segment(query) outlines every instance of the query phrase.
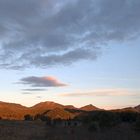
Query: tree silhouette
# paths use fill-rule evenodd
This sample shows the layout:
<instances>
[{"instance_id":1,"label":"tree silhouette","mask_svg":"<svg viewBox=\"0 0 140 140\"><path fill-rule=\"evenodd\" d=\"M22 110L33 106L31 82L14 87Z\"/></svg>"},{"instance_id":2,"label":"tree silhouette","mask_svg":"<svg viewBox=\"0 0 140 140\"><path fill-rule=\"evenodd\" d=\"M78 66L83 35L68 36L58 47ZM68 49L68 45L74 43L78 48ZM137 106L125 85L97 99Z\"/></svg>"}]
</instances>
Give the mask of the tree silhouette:
<instances>
[{"instance_id":1,"label":"tree silhouette","mask_svg":"<svg viewBox=\"0 0 140 140\"><path fill-rule=\"evenodd\" d=\"M24 116L24 120L28 121L32 121L33 119L34 118L30 115L28 114Z\"/></svg>"}]
</instances>

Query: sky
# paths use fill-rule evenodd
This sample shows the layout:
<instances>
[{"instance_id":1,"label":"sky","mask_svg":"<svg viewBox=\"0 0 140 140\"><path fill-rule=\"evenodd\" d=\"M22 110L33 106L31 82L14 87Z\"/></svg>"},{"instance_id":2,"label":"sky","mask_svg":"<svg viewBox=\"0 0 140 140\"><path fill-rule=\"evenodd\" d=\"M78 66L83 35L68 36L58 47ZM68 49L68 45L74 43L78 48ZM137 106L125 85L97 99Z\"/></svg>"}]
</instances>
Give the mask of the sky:
<instances>
[{"instance_id":1,"label":"sky","mask_svg":"<svg viewBox=\"0 0 140 140\"><path fill-rule=\"evenodd\" d=\"M72 0L26 0L22 1L16 0L0 0L0 83L0 101L18 103L26 106L30 106L43 101L52 101L66 105L71 104L77 107L80 107L88 104L92 104L100 108L109 109L128 107L140 104L140 45L140 0L134 0Z\"/></svg>"}]
</instances>

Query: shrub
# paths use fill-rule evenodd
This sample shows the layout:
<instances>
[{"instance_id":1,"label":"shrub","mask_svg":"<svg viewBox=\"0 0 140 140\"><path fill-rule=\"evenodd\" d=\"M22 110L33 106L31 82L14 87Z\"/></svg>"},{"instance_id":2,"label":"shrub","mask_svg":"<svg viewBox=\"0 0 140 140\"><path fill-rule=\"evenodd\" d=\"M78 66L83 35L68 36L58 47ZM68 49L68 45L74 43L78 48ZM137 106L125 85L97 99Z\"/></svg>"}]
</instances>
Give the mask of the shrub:
<instances>
[{"instance_id":1,"label":"shrub","mask_svg":"<svg viewBox=\"0 0 140 140\"><path fill-rule=\"evenodd\" d=\"M117 115L115 113L111 112L102 112L99 116L99 124L101 128L108 127L112 127L116 125L117 123L118 125L119 120Z\"/></svg>"},{"instance_id":2,"label":"shrub","mask_svg":"<svg viewBox=\"0 0 140 140\"><path fill-rule=\"evenodd\" d=\"M120 118L118 114L114 112L102 111L95 111L97 112L92 112L94 113L90 114L84 118L83 122L86 124L88 124L90 127L89 126L89 130L91 126L91 130L93 126L94 127L95 127L94 125L92 126L93 121L94 122L97 122L100 128L111 127L112 127L118 124L119 122L120 124Z\"/></svg>"},{"instance_id":3,"label":"shrub","mask_svg":"<svg viewBox=\"0 0 140 140\"><path fill-rule=\"evenodd\" d=\"M94 132L92 131L96 132L100 130L99 123L94 121L92 122L91 123L88 128L89 131L92 132Z\"/></svg>"},{"instance_id":4,"label":"shrub","mask_svg":"<svg viewBox=\"0 0 140 140\"><path fill-rule=\"evenodd\" d=\"M34 120L41 120L41 115L40 114L36 114L34 117Z\"/></svg>"},{"instance_id":5,"label":"shrub","mask_svg":"<svg viewBox=\"0 0 140 140\"><path fill-rule=\"evenodd\" d=\"M28 121L32 121L33 119L34 118L30 115L28 114L24 116L24 120Z\"/></svg>"},{"instance_id":6,"label":"shrub","mask_svg":"<svg viewBox=\"0 0 140 140\"><path fill-rule=\"evenodd\" d=\"M128 122L129 123L136 122L138 115L138 113L134 112L121 112L120 114L120 118L122 122Z\"/></svg>"},{"instance_id":7,"label":"shrub","mask_svg":"<svg viewBox=\"0 0 140 140\"><path fill-rule=\"evenodd\" d=\"M140 116L139 116L136 121L134 125L134 127L136 131L140 132Z\"/></svg>"}]
</instances>

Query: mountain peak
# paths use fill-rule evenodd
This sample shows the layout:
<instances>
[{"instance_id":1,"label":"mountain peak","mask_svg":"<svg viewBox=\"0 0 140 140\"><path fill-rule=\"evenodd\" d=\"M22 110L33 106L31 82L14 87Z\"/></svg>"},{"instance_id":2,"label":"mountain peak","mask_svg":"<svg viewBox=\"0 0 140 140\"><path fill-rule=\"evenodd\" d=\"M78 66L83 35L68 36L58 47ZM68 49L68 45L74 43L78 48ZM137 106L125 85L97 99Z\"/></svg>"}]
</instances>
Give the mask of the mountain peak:
<instances>
[{"instance_id":1,"label":"mountain peak","mask_svg":"<svg viewBox=\"0 0 140 140\"><path fill-rule=\"evenodd\" d=\"M42 113L47 110L51 110L57 108L63 108L64 106L60 104L54 102L48 101L44 101L46 102L41 102L29 108L31 109L33 114L40 113Z\"/></svg>"},{"instance_id":2,"label":"mountain peak","mask_svg":"<svg viewBox=\"0 0 140 140\"><path fill-rule=\"evenodd\" d=\"M65 107L63 108L68 109L77 109L75 106L71 105L65 105Z\"/></svg>"},{"instance_id":3,"label":"mountain peak","mask_svg":"<svg viewBox=\"0 0 140 140\"><path fill-rule=\"evenodd\" d=\"M34 107L38 107L36 106L40 107L43 106L47 107L54 106L63 106L63 105L50 101L44 101L46 102L41 102L31 107L33 108Z\"/></svg>"},{"instance_id":4,"label":"mountain peak","mask_svg":"<svg viewBox=\"0 0 140 140\"><path fill-rule=\"evenodd\" d=\"M89 111L99 110L99 108L96 108L98 107L91 105L93 104L89 104L89 105L84 106L80 108L80 110Z\"/></svg>"},{"instance_id":5,"label":"mountain peak","mask_svg":"<svg viewBox=\"0 0 140 140\"><path fill-rule=\"evenodd\" d=\"M138 106L134 107L136 110L140 112L140 105L136 105Z\"/></svg>"}]
</instances>

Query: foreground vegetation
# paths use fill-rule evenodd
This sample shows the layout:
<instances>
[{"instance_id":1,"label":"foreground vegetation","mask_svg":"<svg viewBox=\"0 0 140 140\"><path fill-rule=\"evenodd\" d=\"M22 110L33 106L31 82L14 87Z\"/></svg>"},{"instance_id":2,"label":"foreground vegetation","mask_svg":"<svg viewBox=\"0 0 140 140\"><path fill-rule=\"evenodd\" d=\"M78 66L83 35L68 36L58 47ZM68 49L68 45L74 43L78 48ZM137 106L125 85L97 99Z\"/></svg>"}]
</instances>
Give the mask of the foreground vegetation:
<instances>
[{"instance_id":1,"label":"foreground vegetation","mask_svg":"<svg viewBox=\"0 0 140 140\"><path fill-rule=\"evenodd\" d=\"M140 134L133 129L133 126L127 123L119 124L119 125L109 129L104 129L100 131L89 131L87 127L86 126L74 127L54 127L46 126L45 122L39 122L21 121L0 121L0 139L3 140L139 140L140 136Z\"/></svg>"},{"instance_id":2,"label":"foreground vegetation","mask_svg":"<svg viewBox=\"0 0 140 140\"><path fill-rule=\"evenodd\" d=\"M39 114L35 116L25 115L25 120L27 121L18 121L0 120L0 140L139 140L140 138L140 114L135 112L115 112L99 111L95 111L93 112L89 112L85 114L82 114L75 118L75 120L82 122L82 125L76 126L62 126L56 125L49 123L47 123L51 121L49 118ZM57 119L57 121L64 121L64 120ZM65 121L69 121L70 120L65 120Z\"/></svg>"}]
</instances>

